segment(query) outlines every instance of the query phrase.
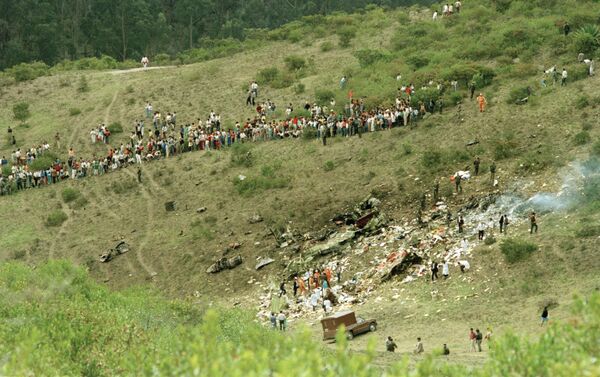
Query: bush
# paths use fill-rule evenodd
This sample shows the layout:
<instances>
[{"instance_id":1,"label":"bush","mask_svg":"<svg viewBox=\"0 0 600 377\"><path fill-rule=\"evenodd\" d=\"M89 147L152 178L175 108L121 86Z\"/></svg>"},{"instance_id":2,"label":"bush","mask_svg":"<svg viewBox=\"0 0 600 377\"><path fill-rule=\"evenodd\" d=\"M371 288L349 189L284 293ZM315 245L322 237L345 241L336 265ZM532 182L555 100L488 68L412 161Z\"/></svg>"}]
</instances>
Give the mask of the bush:
<instances>
[{"instance_id":1,"label":"bush","mask_svg":"<svg viewBox=\"0 0 600 377\"><path fill-rule=\"evenodd\" d=\"M526 258L531 254L538 250L538 246L531 242L519 239L506 239L500 244L500 248L505 258L506 262L511 263L515 263L520 261Z\"/></svg>"},{"instance_id":2,"label":"bush","mask_svg":"<svg viewBox=\"0 0 600 377\"><path fill-rule=\"evenodd\" d=\"M294 93L297 94L301 94L305 92L305 85L302 83L296 83L298 84L294 85Z\"/></svg>"},{"instance_id":3,"label":"bush","mask_svg":"<svg viewBox=\"0 0 600 377\"><path fill-rule=\"evenodd\" d=\"M590 134L586 131L581 131L574 136L574 144L578 146L584 145L590 142L591 138Z\"/></svg>"},{"instance_id":4,"label":"bush","mask_svg":"<svg viewBox=\"0 0 600 377\"><path fill-rule=\"evenodd\" d=\"M600 46L600 29L597 25L589 24L582 27L574 33L574 46L577 53L581 53L593 55Z\"/></svg>"},{"instance_id":5,"label":"bush","mask_svg":"<svg viewBox=\"0 0 600 377\"><path fill-rule=\"evenodd\" d=\"M318 104L322 105L327 104L331 101L332 98L335 98L335 93L332 91L328 89L316 89L315 92L315 98Z\"/></svg>"},{"instance_id":6,"label":"bush","mask_svg":"<svg viewBox=\"0 0 600 377\"><path fill-rule=\"evenodd\" d=\"M47 152L40 156L39 156L31 163L30 168L33 171L45 170L52 166L55 161L56 161L57 157L56 155L50 152Z\"/></svg>"},{"instance_id":7,"label":"bush","mask_svg":"<svg viewBox=\"0 0 600 377\"><path fill-rule=\"evenodd\" d=\"M430 61L430 58L426 55L422 53L416 53L416 54L408 56L406 59L406 63L410 65L413 69L417 70L424 67L428 65Z\"/></svg>"},{"instance_id":8,"label":"bush","mask_svg":"<svg viewBox=\"0 0 600 377\"><path fill-rule=\"evenodd\" d=\"M321 52L326 52L331 51L334 47L333 43L329 41L324 41L326 42L321 43L320 48Z\"/></svg>"},{"instance_id":9,"label":"bush","mask_svg":"<svg viewBox=\"0 0 600 377\"><path fill-rule=\"evenodd\" d=\"M123 132L123 128L120 122L112 122L108 127L108 129L112 135L116 134L121 133Z\"/></svg>"},{"instance_id":10,"label":"bush","mask_svg":"<svg viewBox=\"0 0 600 377\"><path fill-rule=\"evenodd\" d=\"M113 182L111 185L112 190L117 194L125 194L133 191L137 189L138 185L137 180L135 179L124 179L117 182Z\"/></svg>"},{"instance_id":11,"label":"bush","mask_svg":"<svg viewBox=\"0 0 600 377\"><path fill-rule=\"evenodd\" d=\"M497 241L495 237L491 236L487 236L484 241L484 244L490 246L488 245L493 245Z\"/></svg>"},{"instance_id":12,"label":"bush","mask_svg":"<svg viewBox=\"0 0 600 377\"><path fill-rule=\"evenodd\" d=\"M296 55L291 55L286 57L285 57L284 61L287 69L290 71L297 71L305 67L306 67L306 61L303 57Z\"/></svg>"},{"instance_id":13,"label":"bush","mask_svg":"<svg viewBox=\"0 0 600 377\"><path fill-rule=\"evenodd\" d=\"M246 143L235 143L231 149L231 164L234 166L240 166L248 168L254 165L254 157L252 153L252 148L250 144Z\"/></svg>"},{"instance_id":14,"label":"bush","mask_svg":"<svg viewBox=\"0 0 600 377\"><path fill-rule=\"evenodd\" d=\"M593 144L592 149L592 153L595 157L596 156L600 157L600 141L597 141Z\"/></svg>"},{"instance_id":15,"label":"bush","mask_svg":"<svg viewBox=\"0 0 600 377\"><path fill-rule=\"evenodd\" d=\"M578 229L575 233L577 237L584 237L582 238L595 237L600 236L600 225L584 225L582 228Z\"/></svg>"},{"instance_id":16,"label":"bush","mask_svg":"<svg viewBox=\"0 0 600 377\"><path fill-rule=\"evenodd\" d=\"M343 48L346 48L350 46L352 40L356 35L356 30L348 26L339 29L337 32L339 39L339 46Z\"/></svg>"},{"instance_id":17,"label":"bush","mask_svg":"<svg viewBox=\"0 0 600 377\"><path fill-rule=\"evenodd\" d=\"M477 88L481 88L490 84L495 76L494 70L488 67L472 63L458 63L441 72L442 78L446 81L451 81L455 80L464 83L465 87L468 84L475 79Z\"/></svg>"},{"instance_id":18,"label":"bush","mask_svg":"<svg viewBox=\"0 0 600 377\"><path fill-rule=\"evenodd\" d=\"M69 115L72 116L76 116L80 114L81 114L81 110L78 108L70 108L69 111Z\"/></svg>"},{"instance_id":19,"label":"bush","mask_svg":"<svg viewBox=\"0 0 600 377\"><path fill-rule=\"evenodd\" d=\"M270 86L274 88L280 88L278 89L289 87L294 82L294 78L291 75L280 72L278 68L274 67L270 67L260 70L257 74L257 81L266 85Z\"/></svg>"},{"instance_id":20,"label":"bush","mask_svg":"<svg viewBox=\"0 0 600 377\"><path fill-rule=\"evenodd\" d=\"M329 160L327 161L326 161L323 167L324 171L331 171L335 169L335 163L333 161Z\"/></svg>"},{"instance_id":21,"label":"bush","mask_svg":"<svg viewBox=\"0 0 600 377\"><path fill-rule=\"evenodd\" d=\"M526 86L521 86L523 87L518 87L511 89L511 90L508 97L506 101L507 104L514 104L521 103L521 100L530 96L530 87Z\"/></svg>"},{"instance_id":22,"label":"bush","mask_svg":"<svg viewBox=\"0 0 600 377\"><path fill-rule=\"evenodd\" d=\"M435 168L439 166L442 162L442 156L441 152L437 151L429 150L423 153L421 160L422 163L425 168Z\"/></svg>"},{"instance_id":23,"label":"bush","mask_svg":"<svg viewBox=\"0 0 600 377\"><path fill-rule=\"evenodd\" d=\"M68 219L68 215L61 210L56 210L52 212L51 212L46 221L46 226L49 227L56 227L60 226Z\"/></svg>"},{"instance_id":24,"label":"bush","mask_svg":"<svg viewBox=\"0 0 600 377\"><path fill-rule=\"evenodd\" d=\"M26 119L30 117L29 104L26 102L20 102L16 104L12 107L14 118L22 122L26 120Z\"/></svg>"},{"instance_id":25,"label":"bush","mask_svg":"<svg viewBox=\"0 0 600 377\"><path fill-rule=\"evenodd\" d=\"M78 83L77 90L78 92L83 93L88 92L90 89L86 76L81 76Z\"/></svg>"},{"instance_id":26,"label":"bush","mask_svg":"<svg viewBox=\"0 0 600 377\"><path fill-rule=\"evenodd\" d=\"M578 109L582 109L589 106L590 103L587 95L582 95L578 97L575 102L575 108Z\"/></svg>"},{"instance_id":27,"label":"bush","mask_svg":"<svg viewBox=\"0 0 600 377\"><path fill-rule=\"evenodd\" d=\"M81 193L77 190L72 188L65 188L64 190L63 188L61 195L65 203L69 203L75 200L80 197Z\"/></svg>"},{"instance_id":28,"label":"bush","mask_svg":"<svg viewBox=\"0 0 600 377\"><path fill-rule=\"evenodd\" d=\"M270 176L263 171L263 175L256 177L247 177L242 180L237 177L234 180L234 186L239 195L247 197L254 195L267 190L286 188L290 182L287 178L283 177Z\"/></svg>"},{"instance_id":29,"label":"bush","mask_svg":"<svg viewBox=\"0 0 600 377\"><path fill-rule=\"evenodd\" d=\"M518 144L513 133L505 133L499 138L492 140L492 144L494 155L494 160L501 160L512 157L515 154Z\"/></svg>"},{"instance_id":30,"label":"bush","mask_svg":"<svg viewBox=\"0 0 600 377\"><path fill-rule=\"evenodd\" d=\"M167 65L171 64L172 60L171 56L167 54L163 53L159 54L157 54L152 60L153 64L158 65Z\"/></svg>"},{"instance_id":31,"label":"bush","mask_svg":"<svg viewBox=\"0 0 600 377\"><path fill-rule=\"evenodd\" d=\"M311 127L305 127L303 130L302 136L303 140L309 141L311 140L315 140L317 136L317 131L315 128Z\"/></svg>"},{"instance_id":32,"label":"bush","mask_svg":"<svg viewBox=\"0 0 600 377\"><path fill-rule=\"evenodd\" d=\"M369 66L379 61L387 61L391 59L391 55L388 51L368 49L363 49L358 51L353 54L358 60L361 67L364 68Z\"/></svg>"},{"instance_id":33,"label":"bush","mask_svg":"<svg viewBox=\"0 0 600 377\"><path fill-rule=\"evenodd\" d=\"M47 75L49 71L49 67L45 63L41 62L35 62L31 63L22 63L12 67L6 71L11 76L18 82L32 80L39 77Z\"/></svg>"}]
</instances>

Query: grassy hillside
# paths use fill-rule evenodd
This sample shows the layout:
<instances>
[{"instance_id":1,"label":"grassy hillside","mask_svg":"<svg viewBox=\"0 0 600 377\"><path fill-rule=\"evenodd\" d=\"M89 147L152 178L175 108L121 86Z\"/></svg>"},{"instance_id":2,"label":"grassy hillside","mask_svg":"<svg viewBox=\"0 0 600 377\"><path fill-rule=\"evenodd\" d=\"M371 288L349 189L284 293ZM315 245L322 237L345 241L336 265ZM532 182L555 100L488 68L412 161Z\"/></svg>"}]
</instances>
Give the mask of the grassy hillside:
<instances>
[{"instance_id":1,"label":"grassy hillside","mask_svg":"<svg viewBox=\"0 0 600 377\"><path fill-rule=\"evenodd\" d=\"M143 289L129 289L120 293L111 292L93 281L82 271L65 262L54 261L42 265L35 271L19 263L6 263L0 269L1 310L0 347L5 357L0 367L4 375L108 376L113 375L231 375L260 376L266 373L274 375L299 376L306 373L326 375L380 376L382 371L371 363L376 355L373 343L363 355L347 353L348 342L340 335L335 350L323 350L304 329L288 335L264 328L252 321L250 316L238 310L204 310L204 305L165 300L154 292ZM597 333L600 305L597 293L588 300L579 300L571 310L570 321L554 324L539 341L530 342L515 335L495 339L493 357L479 368L453 366L450 361L454 356L440 356L438 347L431 347L431 355L410 369L407 360L395 363L385 374L391 376L431 376L433 371L448 376L526 375L570 376L576 373L593 375L599 371L591 356L598 353Z\"/></svg>"},{"instance_id":2,"label":"grassy hillside","mask_svg":"<svg viewBox=\"0 0 600 377\"><path fill-rule=\"evenodd\" d=\"M430 195L436 178L441 182L440 194L454 214L473 197L513 192L526 198L538 192L559 192L567 165L600 153L598 76L586 78L584 64L577 62L577 35L563 36L559 26L567 19L575 30L596 20L597 1L538 2L469 1L459 15L433 22L429 9L393 10L372 9L362 14L310 18L270 32L259 48L202 63L146 71L68 72L17 84L8 81L0 89L0 129L12 125L19 146L28 147L46 140L54 146L54 133L61 132L61 149L55 152L64 159L71 145L79 156L105 155L108 146L89 143L89 130L99 123L121 123L125 133L113 135L113 147L127 141L133 121L142 117L146 99L163 112L177 111L179 124L206 118L211 109L220 113L227 127L256 113L243 105L248 82L276 66L278 74L270 84L261 82L261 100L273 99L280 109L272 116L280 118L287 102L299 108L307 101L335 96L339 111L346 102L348 90L365 99L368 107L393 104L398 85L413 82L418 89L415 101L436 95L436 83L444 82L444 111L428 115L415 126L367 134L360 138L332 138L324 148L318 140L284 140L238 146L230 150L191 153L143 165L143 183L138 185L134 167L99 177L69 182L1 197L0 258L38 266L51 259L67 259L87 268L94 279L116 289L150 284L170 297L196 297L204 304L238 305L254 310L265 287L276 286L285 273L283 267L295 252L277 246L270 229L303 234L334 226L329 219L372 193L381 199L392 224L413 223L422 193ZM598 231L590 226L600 221L592 190L587 190L589 199L566 211L541 214L539 234L530 238L541 250L519 264L507 264L498 243L476 247L469 279L454 278L434 290L425 278L402 286L400 276L381 286L359 310L381 321L376 361L385 365L397 359L383 352L383 336L391 333L405 352L419 335L432 344L447 342L456 353L455 361L480 365L481 356L467 353L466 330L473 323L492 326L500 333L509 328L534 336L541 334L536 322L540 305L550 299L559 303L552 316L566 319L573 291L586 295L598 288ZM245 263L236 269L209 276L205 271L234 241L243 245L228 255L242 254ZM465 183L463 195L454 195L449 175L470 165L477 155L481 158L483 175ZM554 65L569 68L568 85L541 87L542 71ZM131 250L108 264L99 263L96 257L123 239L131 245ZM479 113L465 86L474 79L490 105L485 113ZM28 102L31 115L22 125L13 119L13 105ZM303 57L306 66L296 71L286 67L285 59L291 55ZM487 171L493 159L498 167L499 187L490 187ZM261 271L254 271L255 258L269 256L277 262ZM528 238L525 222L515 223L513 237ZM526 105L514 105L527 85L532 92ZM363 351L369 336L351 342L352 349ZM356 32L347 48L342 41L348 27ZM0 154L9 156L13 148L2 139ZM65 202L66 188L75 189L77 200ZM164 202L176 200L177 211L165 212ZM337 84L342 74L349 77L348 86L342 91ZM249 164L239 165L235 157L251 153ZM251 225L247 219L258 213L265 221ZM243 186L235 181L242 174L251 184ZM309 320L316 337L319 330L317 321ZM457 93L451 88L451 80L460 80ZM80 90L84 76L90 90ZM419 89L433 80L429 89ZM469 299L452 300L459 295Z\"/></svg>"}]
</instances>

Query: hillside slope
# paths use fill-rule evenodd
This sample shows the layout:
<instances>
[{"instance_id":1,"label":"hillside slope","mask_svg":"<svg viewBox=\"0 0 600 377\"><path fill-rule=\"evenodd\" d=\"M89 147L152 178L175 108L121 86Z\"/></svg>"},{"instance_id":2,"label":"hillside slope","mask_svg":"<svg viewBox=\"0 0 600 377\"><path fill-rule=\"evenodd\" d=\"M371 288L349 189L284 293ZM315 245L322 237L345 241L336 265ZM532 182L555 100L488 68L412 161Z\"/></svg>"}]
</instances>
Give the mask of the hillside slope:
<instances>
[{"instance_id":1,"label":"hillside slope","mask_svg":"<svg viewBox=\"0 0 600 377\"><path fill-rule=\"evenodd\" d=\"M414 224L420 197L426 192L427 212L433 207L431 195L435 179L441 180L440 196L454 214L473 198L510 193L526 199L539 192L560 192L567 165L587 159L598 147L598 77L575 76L564 86L538 87L542 69L564 62L571 72L582 70L568 41L552 26L563 10L585 22L591 2L568 2L548 8L512 6L502 11L491 8L488 1L477 1L457 18L433 23L428 10L418 9L385 12L377 8L362 15L334 16L328 21L370 26L355 35L350 48L336 47L338 35L310 36L297 43L286 41L265 42L262 48L203 63L141 72L85 72L90 91L79 92L81 72L59 74L1 88L0 126L14 125L11 106L21 101L29 102L31 113L26 125L13 126L19 145L25 147L47 140L54 146L54 134L60 131L62 159L71 145L79 156L105 155L108 146L89 142L89 131L99 123L119 122L126 132L114 135L112 146L128 140L133 121L142 117L145 100L164 112L177 111L180 124L206 118L211 109L221 114L226 127L256 114L244 105L246 85L263 69L273 66L286 73L284 59L292 54L305 57L308 69L294 77L294 86L278 89L261 84L260 100L273 99L279 108L272 117L283 117L283 108L291 101L296 109L315 100L316 90L331 90L340 111L350 90L365 98L368 106L393 104L399 72L419 89L430 80L446 82L445 107L412 126L365 134L360 138L331 138L324 147L319 140L294 139L252 143L218 151L188 153L142 165L142 184L137 183L135 166L102 176L76 180L1 197L0 256L3 260L17 259L36 266L50 259L67 259L88 268L92 277L115 289L150 284L172 297L197 297L205 304L237 305L254 310L261 303L258 297L287 276L284 267L296 251L280 247L272 233L291 231L300 235L326 228L337 229L330 219L372 194L379 198L392 225ZM479 356L466 352L466 322L492 326L499 331L512 327L525 334L538 334L537 318L540 305L551 300L560 303L553 316L566 316L565 307L574 291L585 295L599 288L595 276L600 264L597 229L583 234L581 230L600 221L595 205L586 200L572 208L541 214L539 234L529 237L524 213L516 214L513 236L530 239L541 250L522 263L507 264L498 245L476 244L469 279L452 278L448 284L433 287L423 278L405 285L399 275L381 286L357 309L380 320L382 333L395 335L402 350L409 350L417 336L428 336L427 341L450 344L462 362L480 361ZM490 38L483 47L502 50L493 38L508 35L504 21L522 12L510 25L515 26L533 14L541 17L526 26L538 38L553 35L533 49L521 43L505 55L472 51L460 60L455 53L467 48L465 39ZM495 70L491 84L481 88L490 103L485 113L479 113L462 81L456 95L442 76L444 69L468 62ZM469 166L477 155L482 159L481 176L464 183L464 194L455 196L449 176ZM234 270L208 275L205 269L224 255L241 255L245 262ZM99 263L98 256L124 238L132 249L109 263ZM529 84L533 92L527 104L518 106L507 100L513 90ZM355 53L366 48L378 50L386 56L364 66ZM57 209L66 213L68 219L57 226L48 226L48 216ZM65 203L62 192L68 187L76 190L84 200ZM269 256L277 261L259 272L254 269L256 258ZM489 185L489 165L496 159L498 187ZM369 257L351 257L357 272ZM337 84L341 75L349 75L349 85L342 90ZM363 350L368 336L351 343L356 350ZM379 346L379 359L384 365L392 359ZM176 200L177 210L167 213L164 203ZM449 35L448 49L439 49L438 40ZM0 154L9 156L13 147L2 143ZM257 213L265 220L252 224L248 219ZM231 243L240 243L241 248L225 253ZM249 152L251 159L240 166L238 160ZM297 82L305 85L304 93L295 93ZM254 185L239 185L240 174ZM321 46L329 41L335 47L328 51ZM317 317L302 320L317 325ZM456 296L469 296L464 300L450 301ZM452 105L452 98L462 101L460 106ZM477 224L469 222L470 235Z\"/></svg>"}]
</instances>

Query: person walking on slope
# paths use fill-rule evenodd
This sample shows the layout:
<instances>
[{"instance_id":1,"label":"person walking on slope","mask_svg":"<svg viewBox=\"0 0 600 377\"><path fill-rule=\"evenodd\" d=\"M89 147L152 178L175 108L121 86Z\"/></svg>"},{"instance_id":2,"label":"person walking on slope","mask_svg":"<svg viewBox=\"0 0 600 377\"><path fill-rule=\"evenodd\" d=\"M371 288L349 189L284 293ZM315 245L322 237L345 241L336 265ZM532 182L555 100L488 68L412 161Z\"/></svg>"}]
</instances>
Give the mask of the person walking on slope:
<instances>
[{"instance_id":1,"label":"person walking on slope","mask_svg":"<svg viewBox=\"0 0 600 377\"><path fill-rule=\"evenodd\" d=\"M476 157L473 163L474 167L474 175L477 176L478 176L480 164L480 158L478 157Z\"/></svg>"},{"instance_id":2,"label":"person walking on slope","mask_svg":"<svg viewBox=\"0 0 600 377\"><path fill-rule=\"evenodd\" d=\"M540 327L544 325L544 324L548 322L549 318L548 308L549 307L545 306L541 315L541 318Z\"/></svg>"},{"instance_id":3,"label":"person walking on slope","mask_svg":"<svg viewBox=\"0 0 600 377\"><path fill-rule=\"evenodd\" d=\"M485 110L485 106L487 105L487 101L483 94L484 93L480 93L478 97L477 96L477 100L479 107L480 114L481 112L482 114Z\"/></svg>"},{"instance_id":4,"label":"person walking on slope","mask_svg":"<svg viewBox=\"0 0 600 377\"><path fill-rule=\"evenodd\" d=\"M477 350L478 352L482 352L482 348L481 346L483 338L483 334L481 333L479 329L476 329L476 335L475 333L476 338L475 341L477 346Z\"/></svg>"},{"instance_id":5,"label":"person walking on slope","mask_svg":"<svg viewBox=\"0 0 600 377\"><path fill-rule=\"evenodd\" d=\"M435 261L433 261L431 265L431 274L432 272L431 278L432 282L438 279L438 275L437 274L439 270L438 263Z\"/></svg>"},{"instance_id":6,"label":"person walking on slope","mask_svg":"<svg viewBox=\"0 0 600 377\"><path fill-rule=\"evenodd\" d=\"M537 233L538 227L537 223L536 214L535 212L531 212L530 217L529 215L530 225L530 234Z\"/></svg>"},{"instance_id":7,"label":"person walking on slope","mask_svg":"<svg viewBox=\"0 0 600 377\"><path fill-rule=\"evenodd\" d=\"M396 343L393 340L391 336L388 336L387 340L386 341L386 350L389 352L395 352L395 350L397 347Z\"/></svg>"},{"instance_id":8,"label":"person walking on slope","mask_svg":"<svg viewBox=\"0 0 600 377\"><path fill-rule=\"evenodd\" d=\"M568 77L568 73L566 69L564 67L561 74L561 86L565 86Z\"/></svg>"},{"instance_id":9,"label":"person walking on slope","mask_svg":"<svg viewBox=\"0 0 600 377\"><path fill-rule=\"evenodd\" d=\"M469 334L470 346L471 344L470 350L471 352L475 352L476 350L476 340L477 336L473 329L474 328L470 328Z\"/></svg>"}]
</instances>

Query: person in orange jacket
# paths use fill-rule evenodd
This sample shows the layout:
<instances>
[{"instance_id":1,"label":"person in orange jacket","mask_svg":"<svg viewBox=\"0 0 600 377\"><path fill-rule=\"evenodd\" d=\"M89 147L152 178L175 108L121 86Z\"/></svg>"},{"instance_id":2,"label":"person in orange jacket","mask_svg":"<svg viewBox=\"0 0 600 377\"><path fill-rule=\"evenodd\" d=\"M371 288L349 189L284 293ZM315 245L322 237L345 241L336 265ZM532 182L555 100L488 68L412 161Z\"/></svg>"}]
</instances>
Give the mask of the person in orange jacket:
<instances>
[{"instance_id":1,"label":"person in orange jacket","mask_svg":"<svg viewBox=\"0 0 600 377\"><path fill-rule=\"evenodd\" d=\"M485 111L485 107L487 103L487 101L485 97L484 98L483 93L480 93L478 97L477 96L477 101L479 105L479 110L480 112L484 112Z\"/></svg>"}]
</instances>

